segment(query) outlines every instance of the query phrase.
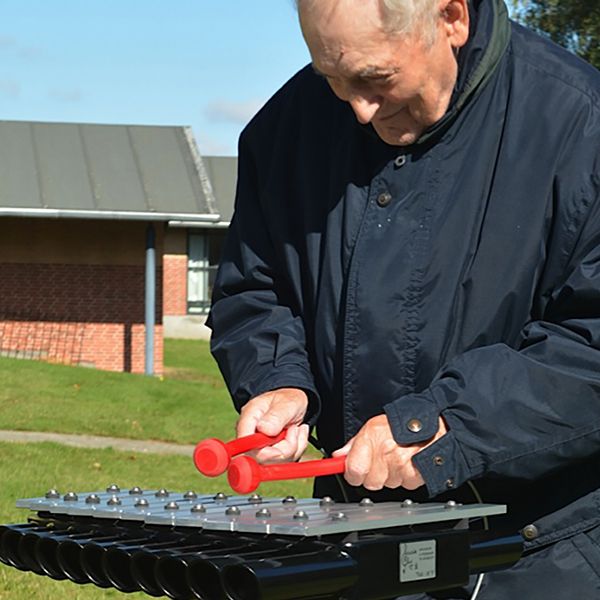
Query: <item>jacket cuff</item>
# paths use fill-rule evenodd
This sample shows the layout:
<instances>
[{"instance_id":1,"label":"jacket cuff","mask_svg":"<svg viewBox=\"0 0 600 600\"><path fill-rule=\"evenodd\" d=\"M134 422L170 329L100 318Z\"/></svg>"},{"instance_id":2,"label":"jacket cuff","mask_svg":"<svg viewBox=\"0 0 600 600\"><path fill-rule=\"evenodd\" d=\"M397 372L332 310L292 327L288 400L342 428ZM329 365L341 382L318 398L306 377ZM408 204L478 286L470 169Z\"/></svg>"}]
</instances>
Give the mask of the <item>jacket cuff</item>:
<instances>
[{"instance_id":1,"label":"jacket cuff","mask_svg":"<svg viewBox=\"0 0 600 600\"><path fill-rule=\"evenodd\" d=\"M388 418L394 439L399 445L415 445L431 439L438 432L438 421L440 410L432 399L423 394L408 394L384 406L384 410Z\"/></svg>"},{"instance_id":2,"label":"jacket cuff","mask_svg":"<svg viewBox=\"0 0 600 600\"><path fill-rule=\"evenodd\" d=\"M434 497L440 494L451 491L472 478L468 465L451 430L431 445L413 456L412 462L421 475L426 485L429 497Z\"/></svg>"}]
</instances>

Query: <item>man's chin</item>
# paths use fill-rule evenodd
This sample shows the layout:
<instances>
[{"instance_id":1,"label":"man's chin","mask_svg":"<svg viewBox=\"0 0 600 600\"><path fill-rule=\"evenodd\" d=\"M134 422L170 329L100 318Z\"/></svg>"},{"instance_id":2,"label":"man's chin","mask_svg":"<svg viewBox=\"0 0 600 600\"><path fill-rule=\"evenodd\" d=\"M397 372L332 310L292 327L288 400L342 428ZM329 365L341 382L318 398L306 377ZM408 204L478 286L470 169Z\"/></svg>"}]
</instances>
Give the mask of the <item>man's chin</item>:
<instances>
[{"instance_id":1,"label":"man's chin","mask_svg":"<svg viewBox=\"0 0 600 600\"><path fill-rule=\"evenodd\" d=\"M415 143L418 139L421 133L420 131L406 130L387 128L380 128L373 124L373 128L380 138L383 141L387 144L394 146L407 146Z\"/></svg>"}]
</instances>

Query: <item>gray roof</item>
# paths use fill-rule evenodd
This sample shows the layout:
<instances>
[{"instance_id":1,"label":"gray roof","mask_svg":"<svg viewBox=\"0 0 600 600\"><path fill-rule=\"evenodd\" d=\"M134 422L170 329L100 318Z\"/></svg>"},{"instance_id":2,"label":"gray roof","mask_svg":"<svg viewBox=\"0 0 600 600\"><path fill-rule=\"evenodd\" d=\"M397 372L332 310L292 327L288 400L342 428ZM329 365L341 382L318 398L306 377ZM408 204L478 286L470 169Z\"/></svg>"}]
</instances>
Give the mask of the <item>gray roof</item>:
<instances>
[{"instance_id":1,"label":"gray roof","mask_svg":"<svg viewBox=\"0 0 600 600\"><path fill-rule=\"evenodd\" d=\"M238 161L237 157L215 156L204 156L203 158L209 180L212 186L217 207L222 222L229 223L233 214L237 177L237 169Z\"/></svg>"},{"instance_id":2,"label":"gray roof","mask_svg":"<svg viewBox=\"0 0 600 600\"><path fill-rule=\"evenodd\" d=\"M223 172L223 164L232 161L227 157L215 157L208 163L217 180L213 186L208 179L207 167L197 148L190 129L185 127L78 124L0 121L0 215L127 219L146 220L213 222L221 219L212 188L227 190L231 183Z\"/></svg>"}]
</instances>

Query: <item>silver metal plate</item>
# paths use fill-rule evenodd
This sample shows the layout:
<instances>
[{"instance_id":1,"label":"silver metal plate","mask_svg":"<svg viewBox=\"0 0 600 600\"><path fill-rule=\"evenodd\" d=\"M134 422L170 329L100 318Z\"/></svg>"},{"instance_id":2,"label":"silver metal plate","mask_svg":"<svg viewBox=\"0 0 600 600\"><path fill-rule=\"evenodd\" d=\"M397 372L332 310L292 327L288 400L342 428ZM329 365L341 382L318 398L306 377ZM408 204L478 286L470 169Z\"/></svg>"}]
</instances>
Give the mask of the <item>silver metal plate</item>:
<instances>
[{"instance_id":1,"label":"silver metal plate","mask_svg":"<svg viewBox=\"0 0 600 600\"><path fill-rule=\"evenodd\" d=\"M162 525L212 530L266 534L312 536L478 518L506 513L506 505L443 503L373 502L347 503L323 502L317 499L269 498L250 496L199 495L195 497L178 493L158 496L155 490L134 494L102 491L82 493L76 492L77 499L68 495L52 498L42 497L17 500L16 506L38 512L76 516L90 516L101 519L138 521L153 525ZM91 496L95 503L89 502Z\"/></svg>"}]
</instances>

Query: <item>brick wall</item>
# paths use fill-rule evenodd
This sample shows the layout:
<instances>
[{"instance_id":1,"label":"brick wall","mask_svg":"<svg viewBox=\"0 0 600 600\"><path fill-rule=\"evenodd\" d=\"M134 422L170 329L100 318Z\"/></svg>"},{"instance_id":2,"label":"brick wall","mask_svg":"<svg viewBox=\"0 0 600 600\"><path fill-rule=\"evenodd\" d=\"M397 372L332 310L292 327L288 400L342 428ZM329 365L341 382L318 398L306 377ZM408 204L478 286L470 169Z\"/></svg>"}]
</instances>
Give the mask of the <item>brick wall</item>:
<instances>
[{"instance_id":1,"label":"brick wall","mask_svg":"<svg viewBox=\"0 0 600 600\"><path fill-rule=\"evenodd\" d=\"M187 256L176 254L165 254L163 258L163 287L164 291L163 300L163 314L170 316L183 316L187 314Z\"/></svg>"},{"instance_id":2,"label":"brick wall","mask_svg":"<svg viewBox=\"0 0 600 600\"><path fill-rule=\"evenodd\" d=\"M72 364L88 365L107 370L142 373L144 369L145 335L144 316L144 265L76 264L20 263L0 263L0 354ZM155 345L155 373L160 374L163 368L162 316L162 269L158 267Z\"/></svg>"}]
</instances>

